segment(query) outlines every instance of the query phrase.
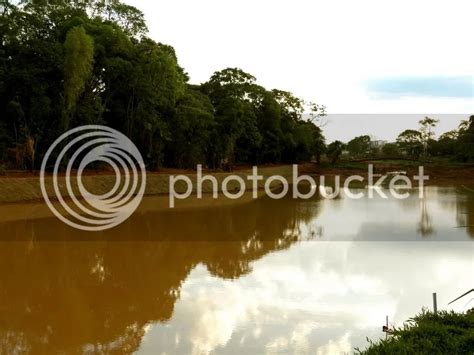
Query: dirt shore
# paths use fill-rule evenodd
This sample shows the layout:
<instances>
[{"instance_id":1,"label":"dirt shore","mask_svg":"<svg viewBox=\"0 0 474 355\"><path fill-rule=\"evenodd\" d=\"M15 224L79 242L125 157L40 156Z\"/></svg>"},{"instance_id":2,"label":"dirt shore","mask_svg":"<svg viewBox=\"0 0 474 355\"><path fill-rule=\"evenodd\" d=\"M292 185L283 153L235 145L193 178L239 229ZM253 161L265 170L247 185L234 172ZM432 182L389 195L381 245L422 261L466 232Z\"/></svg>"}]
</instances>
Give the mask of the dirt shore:
<instances>
[{"instance_id":1,"label":"dirt shore","mask_svg":"<svg viewBox=\"0 0 474 355\"><path fill-rule=\"evenodd\" d=\"M0 176L0 204L34 202L43 200L40 185L39 173L7 172L6 176ZM423 164L425 173L430 179L426 185L440 185L444 186L455 185L474 185L474 166L444 166L429 164ZM368 162L358 163L343 162L333 166L326 164L319 166L315 164L305 164L299 165L299 174L308 174L317 177L323 175L328 182L333 181L335 176L340 176L342 180L353 175L360 175L366 178L368 174ZM170 176L181 174L189 177L196 187L196 172L191 170L164 169L158 172L147 172L147 181L145 195L152 196L169 194ZM111 190L115 183L115 176L110 172L89 171L82 177L85 187L91 192L97 194L104 194ZM375 174L381 175L395 171L403 171L411 178L419 174L419 163L401 163L373 162ZM292 165L260 166L258 172L266 178L273 175L280 175L291 181ZM232 173L211 171L204 171L202 175L211 175L217 178L219 189L226 177L232 174L240 176L245 180L252 172L251 167L246 166L236 168ZM59 188L63 196L69 196L66 185L66 180L64 176L59 176ZM46 181L48 195L54 199L54 193L51 176L47 176ZM176 191L180 193L186 190L187 186L181 181L175 184ZM212 184L206 181L203 185L203 193L212 193ZM240 188L238 183L232 181L229 185L230 191ZM250 188L252 183L248 180L246 188ZM265 182L261 182L258 187L263 188ZM75 178L72 178L72 185L75 185Z\"/></svg>"}]
</instances>

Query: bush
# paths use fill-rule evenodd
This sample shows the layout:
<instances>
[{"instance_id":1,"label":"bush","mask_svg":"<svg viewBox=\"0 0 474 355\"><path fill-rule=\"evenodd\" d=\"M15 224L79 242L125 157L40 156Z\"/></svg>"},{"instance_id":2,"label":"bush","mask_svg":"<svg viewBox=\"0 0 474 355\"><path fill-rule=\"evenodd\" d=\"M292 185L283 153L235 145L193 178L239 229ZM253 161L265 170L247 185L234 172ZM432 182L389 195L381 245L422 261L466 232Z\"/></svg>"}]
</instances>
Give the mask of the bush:
<instances>
[{"instance_id":1,"label":"bush","mask_svg":"<svg viewBox=\"0 0 474 355\"><path fill-rule=\"evenodd\" d=\"M365 351L355 350L360 354L365 354L369 355L374 354L467 354L472 355L474 351L474 314L460 314L452 312L442 312L435 314L425 311L409 321L409 326L405 329L396 329L393 334L389 339L374 343L370 342L369 348Z\"/></svg>"}]
</instances>

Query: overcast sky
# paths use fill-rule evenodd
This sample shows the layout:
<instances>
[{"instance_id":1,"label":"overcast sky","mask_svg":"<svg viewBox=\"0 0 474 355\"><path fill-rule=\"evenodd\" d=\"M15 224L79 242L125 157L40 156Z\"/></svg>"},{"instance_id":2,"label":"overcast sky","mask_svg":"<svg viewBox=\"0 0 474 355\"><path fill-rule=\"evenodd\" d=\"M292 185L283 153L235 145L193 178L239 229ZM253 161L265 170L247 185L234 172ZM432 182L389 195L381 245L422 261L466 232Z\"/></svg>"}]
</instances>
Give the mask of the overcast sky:
<instances>
[{"instance_id":1,"label":"overcast sky","mask_svg":"<svg viewBox=\"0 0 474 355\"><path fill-rule=\"evenodd\" d=\"M229 67L239 67L257 77L258 82L269 89L277 88L291 91L298 96L326 105L329 113L420 114L410 117L413 125L426 114L468 114L474 112L474 47L472 43L472 17L474 6L473 0L459 1L388 1L242 0L125 0L145 12L152 39L172 45L176 50L180 64L188 73L193 83L205 82L214 71ZM404 127L401 120L385 118L386 122L380 123L368 133L384 139L393 139ZM329 140L362 134L365 126L351 122L352 132L345 131L343 122L330 121L325 130ZM443 116L440 130L456 128L459 116ZM339 120L355 118L345 115Z\"/></svg>"}]
</instances>

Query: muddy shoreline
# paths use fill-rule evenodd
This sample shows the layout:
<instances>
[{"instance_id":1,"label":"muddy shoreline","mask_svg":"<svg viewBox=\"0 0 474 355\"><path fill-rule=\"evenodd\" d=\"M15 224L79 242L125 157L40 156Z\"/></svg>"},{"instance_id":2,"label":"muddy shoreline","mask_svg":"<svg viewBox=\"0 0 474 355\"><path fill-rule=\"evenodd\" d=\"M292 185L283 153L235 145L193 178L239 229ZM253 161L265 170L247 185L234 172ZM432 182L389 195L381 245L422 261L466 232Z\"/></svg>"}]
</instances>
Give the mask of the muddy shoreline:
<instances>
[{"instance_id":1,"label":"muddy shoreline","mask_svg":"<svg viewBox=\"0 0 474 355\"><path fill-rule=\"evenodd\" d=\"M40 185L39 173L29 173L19 172L0 176L0 204L34 203L43 201ZM430 178L426 185L449 186L474 185L474 166L460 166L450 167L431 165L426 165L423 172ZM367 179L368 171L367 163L358 163L353 165L347 164L340 164L340 166L319 166L315 164L301 164L298 170L300 175L305 174L310 175L317 180L321 176L325 176L328 183L334 180L336 176L340 176L341 180L353 175L359 175ZM191 170L178 170L166 169L159 172L147 172L147 183L145 196L157 196L169 194L169 182L170 176L182 174L188 176L195 187L196 179L196 172ZM115 176L107 171L101 172L89 171L83 176L84 184L92 193L103 194L111 190L115 182ZM404 165L374 163L374 174L381 175L395 171L404 171L410 179L419 174L419 165L410 166ZM259 168L259 173L266 178L273 175L280 175L291 181L292 165L282 165L280 166L265 166ZM202 175L211 175L216 177L220 187L225 178L234 174L246 179L252 172L250 167L241 167L231 172L204 171ZM68 194L65 185L65 177L61 176L59 180L60 190L67 198ZM212 184L203 183L203 194L212 193ZM47 176L47 183L51 188L47 189L50 196L54 199L51 181L53 177ZM186 187L184 183L178 182L175 187L177 192L185 191ZM230 190L237 188L238 183L229 185ZM263 183L259 183L259 188L263 188ZM250 180L246 187L251 188Z\"/></svg>"}]
</instances>

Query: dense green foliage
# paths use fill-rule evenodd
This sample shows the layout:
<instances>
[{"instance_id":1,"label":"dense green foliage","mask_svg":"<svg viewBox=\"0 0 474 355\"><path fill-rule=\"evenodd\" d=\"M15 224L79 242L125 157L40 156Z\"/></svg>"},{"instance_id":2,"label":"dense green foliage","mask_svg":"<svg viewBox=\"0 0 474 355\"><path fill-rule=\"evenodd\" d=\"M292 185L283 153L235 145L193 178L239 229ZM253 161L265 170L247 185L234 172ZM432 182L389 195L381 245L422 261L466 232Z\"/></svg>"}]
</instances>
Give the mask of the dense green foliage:
<instances>
[{"instance_id":1,"label":"dense green foliage","mask_svg":"<svg viewBox=\"0 0 474 355\"><path fill-rule=\"evenodd\" d=\"M360 136L353 139L347 143L347 150L351 156L358 157L363 157L367 156L370 152L371 144L371 140L370 136L364 135L366 136Z\"/></svg>"},{"instance_id":2,"label":"dense green foliage","mask_svg":"<svg viewBox=\"0 0 474 355\"><path fill-rule=\"evenodd\" d=\"M424 150L424 146L422 133L417 130L409 129L404 131L398 136L397 141L398 146L400 151L399 152L410 158L419 158Z\"/></svg>"},{"instance_id":3,"label":"dense green foliage","mask_svg":"<svg viewBox=\"0 0 474 355\"><path fill-rule=\"evenodd\" d=\"M149 169L162 167L193 168L199 163L212 168L232 168L234 164L291 163L315 159L319 162L326 149L324 137L320 128L321 118L325 116L325 107L312 103L306 103L289 92L281 90L267 90L258 84L255 77L237 68L228 68L214 73L209 80L201 85L189 85L187 74L179 64L173 47L146 38L147 30L143 15L138 9L115 0L95 0L81 1L63 0L49 1L26 1L0 3L0 161L2 166L13 168L37 168L45 151L56 138L68 129L87 124L103 124L119 130L132 139L142 153ZM345 145L335 141L327 152L328 160L335 162L347 153L352 160L379 157L416 159L434 157L443 157L463 162L474 162L474 115L457 129L434 140L434 129L438 121L428 117L420 121L420 130L407 130L401 133L396 142L380 145L367 136L356 137Z\"/></svg>"},{"instance_id":4,"label":"dense green foliage","mask_svg":"<svg viewBox=\"0 0 474 355\"><path fill-rule=\"evenodd\" d=\"M189 84L187 74L179 65L174 49L146 37L147 30L142 12L117 0L100 0L78 1L66 0L44 1L22 1L14 6L11 1L0 4L0 160L18 168L38 166L44 153L55 138L68 129L86 124L103 124L119 130L133 140L142 154L150 170L162 166L189 168L201 163L212 168L232 167L236 163L286 163L319 159L325 148L324 138L320 129L315 123L324 113L324 107L307 103L288 92L277 90L267 90L256 83L253 76L239 69L230 68L217 72L205 84L194 86ZM312 112L309 120L303 118L306 111Z\"/></svg>"},{"instance_id":5,"label":"dense green foliage","mask_svg":"<svg viewBox=\"0 0 474 355\"><path fill-rule=\"evenodd\" d=\"M384 354L443 354L461 354L471 355L474 350L474 314L459 314L451 312L442 312L436 315L432 313L424 312L413 319L409 321L409 326L405 329L396 329L393 335L387 339L371 345L368 349L359 353L368 355L375 354L379 355Z\"/></svg>"},{"instance_id":6,"label":"dense green foliage","mask_svg":"<svg viewBox=\"0 0 474 355\"><path fill-rule=\"evenodd\" d=\"M357 137L348 142L345 147L347 155L352 159L368 158L405 158L417 160L438 157L460 162L465 163L474 162L474 115L470 119L462 122L457 130L450 131L443 134L436 140L434 136L434 129L439 121L428 117L426 117L419 122L420 126L418 130L412 129L408 129L402 132L397 138L396 142L391 143L387 142L380 144L371 140L370 136L363 136Z\"/></svg>"},{"instance_id":7,"label":"dense green foliage","mask_svg":"<svg viewBox=\"0 0 474 355\"><path fill-rule=\"evenodd\" d=\"M327 150L327 155L331 162L333 164L337 163L341 156L345 147L344 143L340 141L335 141L328 145Z\"/></svg>"},{"instance_id":8,"label":"dense green foliage","mask_svg":"<svg viewBox=\"0 0 474 355\"><path fill-rule=\"evenodd\" d=\"M399 149L399 155L405 155L412 158L429 157L443 157L448 158L466 163L469 162L474 162L474 116L471 116L469 120L462 122L458 130L447 132L441 135L438 139L434 139L434 129L438 121L427 117L420 121L420 130L409 130L405 131L398 137L397 141Z\"/></svg>"},{"instance_id":9,"label":"dense green foliage","mask_svg":"<svg viewBox=\"0 0 474 355\"><path fill-rule=\"evenodd\" d=\"M469 120L462 123L458 133L458 137L456 141L456 145L455 152L460 160L464 162L470 161L474 161L474 116L471 116Z\"/></svg>"}]
</instances>

